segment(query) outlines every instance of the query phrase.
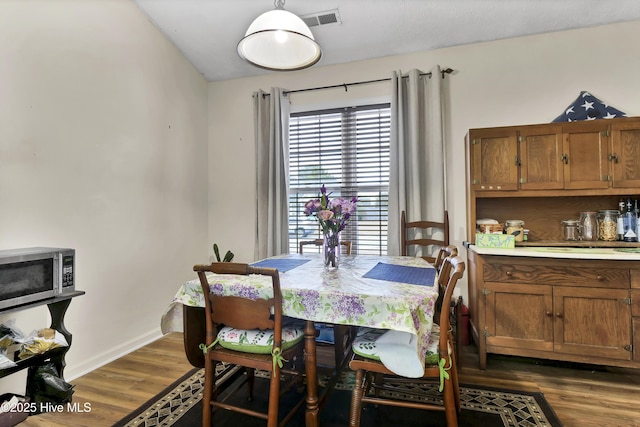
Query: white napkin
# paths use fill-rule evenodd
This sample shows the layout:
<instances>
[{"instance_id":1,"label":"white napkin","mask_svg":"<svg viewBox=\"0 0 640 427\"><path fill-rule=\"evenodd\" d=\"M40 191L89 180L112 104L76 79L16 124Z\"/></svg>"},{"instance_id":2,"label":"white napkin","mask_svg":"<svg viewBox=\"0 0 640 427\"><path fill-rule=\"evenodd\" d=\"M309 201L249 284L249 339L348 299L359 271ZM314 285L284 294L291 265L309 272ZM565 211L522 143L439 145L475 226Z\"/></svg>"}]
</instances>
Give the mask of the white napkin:
<instances>
[{"instance_id":1,"label":"white napkin","mask_svg":"<svg viewBox=\"0 0 640 427\"><path fill-rule=\"evenodd\" d=\"M424 362L418 359L417 341L417 337L407 332L390 330L379 337L375 343L377 352L382 363L390 370L399 375L410 378L418 378L424 376Z\"/></svg>"}]
</instances>

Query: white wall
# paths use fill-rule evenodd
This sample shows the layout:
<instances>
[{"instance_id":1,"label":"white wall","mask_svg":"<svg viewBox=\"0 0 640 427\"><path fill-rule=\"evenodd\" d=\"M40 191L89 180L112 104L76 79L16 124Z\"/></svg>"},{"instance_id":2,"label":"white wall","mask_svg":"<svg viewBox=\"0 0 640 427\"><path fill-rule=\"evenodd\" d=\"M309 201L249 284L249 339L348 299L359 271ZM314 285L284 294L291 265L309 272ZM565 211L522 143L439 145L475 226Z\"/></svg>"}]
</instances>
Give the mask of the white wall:
<instances>
[{"instance_id":1,"label":"white wall","mask_svg":"<svg viewBox=\"0 0 640 427\"><path fill-rule=\"evenodd\" d=\"M158 336L160 317L182 281L193 278L192 264L209 260L212 241L235 252L238 261L252 261L255 217L254 137L251 92L273 86L296 89L390 77L392 70L429 69L437 63L458 70L447 78L451 93L448 100L449 196L454 243L460 244L465 237L464 134L473 127L549 122L584 89L632 115L640 115L639 79L640 59L640 22L636 22L452 48L341 65L209 84L128 0L6 0L0 2L0 244L0 249L33 246L65 246L77 249L77 285L88 293L72 302L65 322L75 339L67 359L66 378L71 379ZM321 105L346 99L363 99L388 95L389 84L385 83L291 95L295 105ZM49 322L45 307L14 316L26 332ZM2 393L8 379L0 380Z\"/></svg>"},{"instance_id":2,"label":"white wall","mask_svg":"<svg viewBox=\"0 0 640 427\"><path fill-rule=\"evenodd\" d=\"M75 377L160 336L160 317L181 282L193 278L192 264L209 259L209 242L206 234L207 214L207 82L129 0L90 1L56 0L6 0L0 2L0 188L0 249L36 246L72 247L76 249L76 286L87 294L73 300L66 315L66 327L73 335L73 345L67 357L66 379ZM16 318L24 333L49 324L47 308L38 308L0 319ZM0 380L1 392L9 379Z\"/></svg>"},{"instance_id":3,"label":"white wall","mask_svg":"<svg viewBox=\"0 0 640 427\"><path fill-rule=\"evenodd\" d=\"M213 83L209 83L209 112L210 162L213 172L209 188L210 240L217 240L232 248L242 260L252 260L255 188L252 164L254 154L251 91L277 86L292 90L390 77L393 70L417 68L427 72L436 64L455 69L455 73L447 77L450 94L446 104L449 112L447 129L448 163L448 197L453 243L461 247L466 237L466 212L464 138L469 128L551 122L583 90L587 90L629 115L640 115L640 72L640 45L636 42L640 36L640 21L463 46L415 54L390 57L335 66L317 67L302 71ZM324 104L333 99L378 97L389 93L390 84L382 83L348 88L348 92L339 89L291 94L291 102L298 106ZM466 279L461 286L466 300ZM239 164L247 165L240 170Z\"/></svg>"}]
</instances>

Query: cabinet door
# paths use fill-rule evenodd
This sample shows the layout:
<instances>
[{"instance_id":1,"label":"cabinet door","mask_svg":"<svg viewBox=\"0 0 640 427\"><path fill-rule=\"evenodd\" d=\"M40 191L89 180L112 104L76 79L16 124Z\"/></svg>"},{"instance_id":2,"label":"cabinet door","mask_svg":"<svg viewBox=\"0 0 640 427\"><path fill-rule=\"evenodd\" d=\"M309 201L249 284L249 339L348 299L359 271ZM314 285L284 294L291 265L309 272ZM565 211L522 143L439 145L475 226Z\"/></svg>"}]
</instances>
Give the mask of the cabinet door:
<instances>
[{"instance_id":1,"label":"cabinet door","mask_svg":"<svg viewBox=\"0 0 640 427\"><path fill-rule=\"evenodd\" d=\"M573 123L569 126L563 127L563 156L565 189L605 189L609 187L609 166L608 157L609 153L607 132L608 126L608 121L600 121L594 122L582 122L577 125Z\"/></svg>"},{"instance_id":2,"label":"cabinet door","mask_svg":"<svg viewBox=\"0 0 640 427\"><path fill-rule=\"evenodd\" d=\"M562 189L564 185L563 164L562 159L563 149L561 125L547 125L527 127L520 130L518 139L521 159L520 186L521 190Z\"/></svg>"},{"instance_id":3,"label":"cabinet door","mask_svg":"<svg viewBox=\"0 0 640 427\"><path fill-rule=\"evenodd\" d=\"M625 120L621 122L611 121L611 139L612 151L611 155L612 175L612 186L619 188L636 188L640 187L640 120L636 121L631 121Z\"/></svg>"},{"instance_id":4,"label":"cabinet door","mask_svg":"<svg viewBox=\"0 0 640 427\"><path fill-rule=\"evenodd\" d=\"M629 290L601 288L581 288L558 286L553 291L554 318L554 352L625 360L631 360L631 306L629 302Z\"/></svg>"},{"instance_id":5,"label":"cabinet door","mask_svg":"<svg viewBox=\"0 0 640 427\"><path fill-rule=\"evenodd\" d=\"M496 128L492 129L471 130L469 135L470 153L470 185L476 191L518 190L518 171L519 161L517 147L517 132L515 128Z\"/></svg>"},{"instance_id":6,"label":"cabinet door","mask_svg":"<svg viewBox=\"0 0 640 427\"><path fill-rule=\"evenodd\" d=\"M531 285L511 283L510 284L489 282L485 283L486 325L486 346L493 346L552 351L553 345L552 287L547 285Z\"/></svg>"}]
</instances>

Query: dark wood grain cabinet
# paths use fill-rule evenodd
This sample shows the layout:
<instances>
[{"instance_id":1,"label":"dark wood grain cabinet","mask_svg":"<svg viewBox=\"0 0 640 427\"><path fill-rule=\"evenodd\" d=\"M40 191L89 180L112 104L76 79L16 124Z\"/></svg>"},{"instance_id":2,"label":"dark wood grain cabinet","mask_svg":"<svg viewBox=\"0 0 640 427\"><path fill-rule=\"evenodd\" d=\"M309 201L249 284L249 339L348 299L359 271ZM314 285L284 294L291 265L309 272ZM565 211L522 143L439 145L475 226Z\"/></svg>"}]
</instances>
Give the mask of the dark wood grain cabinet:
<instances>
[{"instance_id":1,"label":"dark wood grain cabinet","mask_svg":"<svg viewBox=\"0 0 640 427\"><path fill-rule=\"evenodd\" d=\"M469 133L470 184L472 189L476 191L497 191L518 190L519 161L517 145L517 128L495 128L493 129L478 129Z\"/></svg>"},{"instance_id":2,"label":"dark wood grain cabinet","mask_svg":"<svg viewBox=\"0 0 640 427\"><path fill-rule=\"evenodd\" d=\"M524 190L637 188L640 184L640 117L577 122L476 129L471 129L468 134L470 186L475 191L507 191Z\"/></svg>"},{"instance_id":3,"label":"dark wood grain cabinet","mask_svg":"<svg viewBox=\"0 0 640 427\"><path fill-rule=\"evenodd\" d=\"M608 134L608 128L609 124L607 120L597 120L599 121L577 122L568 123L562 126L564 177L564 189L607 189L610 185L609 159L610 145Z\"/></svg>"},{"instance_id":4,"label":"dark wood grain cabinet","mask_svg":"<svg viewBox=\"0 0 640 427\"><path fill-rule=\"evenodd\" d=\"M612 171L612 186L615 188L629 188L637 191L640 187L640 120L626 120L622 122L615 122L611 124L610 138L611 140L611 152L609 155L611 159Z\"/></svg>"},{"instance_id":5,"label":"dark wood grain cabinet","mask_svg":"<svg viewBox=\"0 0 640 427\"><path fill-rule=\"evenodd\" d=\"M485 368L487 354L494 353L640 368L640 252L627 258L582 256L542 255L534 253L535 247L579 247L587 252L593 248L640 247L640 242L564 241L562 237L562 220L578 219L581 212L617 208L619 199L640 198L640 117L607 120L471 129L467 135L467 199L468 275L471 334L479 349L481 367ZM502 223L509 219L522 219L529 230L529 241L515 244L519 256L480 250L474 246L476 223L478 218L493 218Z\"/></svg>"},{"instance_id":6,"label":"dark wood grain cabinet","mask_svg":"<svg viewBox=\"0 0 640 427\"><path fill-rule=\"evenodd\" d=\"M631 272L640 273L634 270L638 263L629 261L587 260L481 255L471 250L467 252L471 265L469 294L473 295L471 315L472 334L479 350L481 368L485 369L487 353L504 354L630 367L640 367L640 357L634 356L633 321L640 320L632 315Z\"/></svg>"},{"instance_id":7,"label":"dark wood grain cabinet","mask_svg":"<svg viewBox=\"0 0 640 427\"><path fill-rule=\"evenodd\" d=\"M562 239L561 220L578 218L580 212L607 209L617 209L620 198L640 198L640 117L607 120L603 119L591 121L473 129L467 133L467 149L468 239L473 243L475 239L475 221L479 218L493 218L503 222L508 219L520 219L525 221L525 228L530 229L530 242L557 243Z\"/></svg>"},{"instance_id":8,"label":"dark wood grain cabinet","mask_svg":"<svg viewBox=\"0 0 640 427\"><path fill-rule=\"evenodd\" d=\"M523 127L518 130L518 135L520 163L520 188L524 190L537 190L560 189L564 186L563 152L562 129L560 125L551 126L543 125Z\"/></svg>"}]
</instances>

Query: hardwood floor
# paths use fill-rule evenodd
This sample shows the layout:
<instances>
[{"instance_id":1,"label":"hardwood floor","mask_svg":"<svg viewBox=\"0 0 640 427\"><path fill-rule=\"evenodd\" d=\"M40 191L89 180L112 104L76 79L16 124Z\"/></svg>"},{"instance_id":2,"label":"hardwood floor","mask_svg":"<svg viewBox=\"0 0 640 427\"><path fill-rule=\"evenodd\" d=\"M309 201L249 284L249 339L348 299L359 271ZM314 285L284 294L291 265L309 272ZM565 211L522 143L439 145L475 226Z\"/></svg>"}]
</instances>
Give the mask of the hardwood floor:
<instances>
[{"instance_id":1,"label":"hardwood floor","mask_svg":"<svg viewBox=\"0 0 640 427\"><path fill-rule=\"evenodd\" d=\"M48 413L29 417L20 427L38 426L55 427L97 427L110 426L144 403L192 368L187 360L183 350L182 333L172 333L150 344L73 381L74 387L73 403L79 403L81 407L85 402L91 405L90 412L81 413L77 412Z\"/></svg>"},{"instance_id":2,"label":"hardwood floor","mask_svg":"<svg viewBox=\"0 0 640 427\"><path fill-rule=\"evenodd\" d=\"M489 356L487 371L480 371L474 345L465 348L464 365L460 372L460 382L526 391L542 391L565 427L640 427L640 370L600 367L493 355ZM191 369L182 349L182 334L172 333L145 347L73 381L75 388L73 402L82 406L85 402L91 405L90 412L78 413L68 412L43 414L29 417L21 426L73 427L77 426L98 427L111 425L128 414Z\"/></svg>"}]
</instances>

